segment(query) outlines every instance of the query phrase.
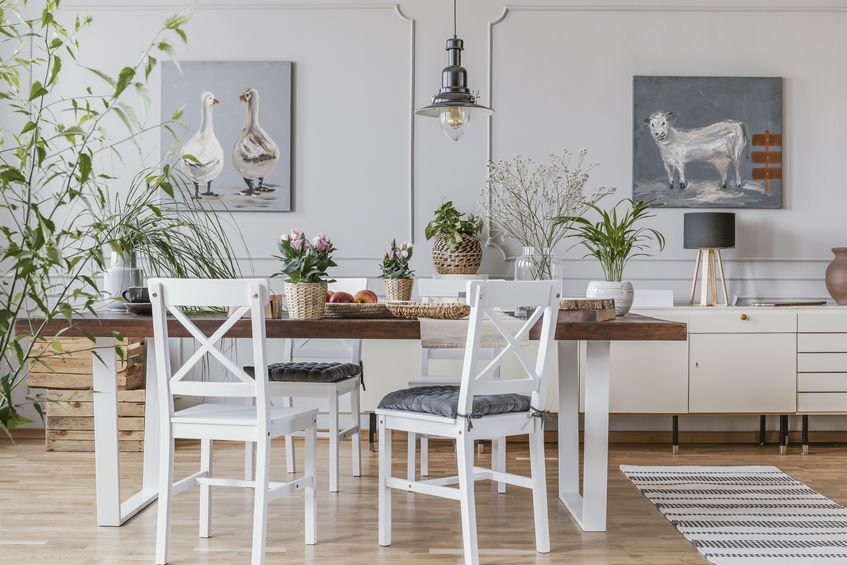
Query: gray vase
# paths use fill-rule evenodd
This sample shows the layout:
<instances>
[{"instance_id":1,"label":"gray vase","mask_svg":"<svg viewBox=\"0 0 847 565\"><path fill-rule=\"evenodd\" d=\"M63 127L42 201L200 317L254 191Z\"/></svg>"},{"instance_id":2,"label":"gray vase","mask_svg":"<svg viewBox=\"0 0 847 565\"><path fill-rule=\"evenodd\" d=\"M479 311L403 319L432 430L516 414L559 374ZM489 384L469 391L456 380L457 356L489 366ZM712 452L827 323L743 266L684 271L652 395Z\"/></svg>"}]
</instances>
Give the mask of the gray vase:
<instances>
[{"instance_id":1,"label":"gray vase","mask_svg":"<svg viewBox=\"0 0 847 565\"><path fill-rule=\"evenodd\" d=\"M608 281L591 281L587 288L586 297L596 299L607 298L611 298L615 300L615 311L617 316L622 316L628 313L632 305L634 292L631 282L627 281L620 282Z\"/></svg>"}]
</instances>

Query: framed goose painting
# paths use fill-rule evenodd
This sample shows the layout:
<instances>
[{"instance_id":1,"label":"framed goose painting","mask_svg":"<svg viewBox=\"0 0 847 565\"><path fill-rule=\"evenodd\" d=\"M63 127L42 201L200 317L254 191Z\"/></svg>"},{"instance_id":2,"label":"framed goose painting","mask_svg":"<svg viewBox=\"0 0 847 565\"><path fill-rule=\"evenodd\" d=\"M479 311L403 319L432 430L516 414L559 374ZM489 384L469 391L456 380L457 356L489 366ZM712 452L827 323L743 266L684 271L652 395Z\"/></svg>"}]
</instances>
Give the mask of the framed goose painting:
<instances>
[{"instance_id":1,"label":"framed goose painting","mask_svg":"<svg viewBox=\"0 0 847 565\"><path fill-rule=\"evenodd\" d=\"M179 124L170 132L162 128L161 146L163 158L175 153L180 166L187 178L191 196L206 207L236 211L291 211L291 95L292 63L287 61L266 61L246 62L188 61L180 63L181 71L171 62L163 62L161 74L161 118L163 123L182 110Z\"/></svg>"}]
</instances>

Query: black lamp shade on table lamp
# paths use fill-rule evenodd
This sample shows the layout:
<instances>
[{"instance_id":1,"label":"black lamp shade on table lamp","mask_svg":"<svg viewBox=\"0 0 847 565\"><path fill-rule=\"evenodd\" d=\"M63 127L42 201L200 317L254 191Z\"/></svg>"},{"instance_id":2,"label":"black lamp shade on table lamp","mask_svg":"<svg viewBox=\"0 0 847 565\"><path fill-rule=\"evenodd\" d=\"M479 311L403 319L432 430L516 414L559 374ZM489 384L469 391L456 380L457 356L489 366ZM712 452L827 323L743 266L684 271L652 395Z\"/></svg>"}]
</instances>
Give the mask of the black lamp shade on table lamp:
<instances>
[{"instance_id":1,"label":"black lamp shade on table lamp","mask_svg":"<svg viewBox=\"0 0 847 565\"><path fill-rule=\"evenodd\" d=\"M684 249L693 249L710 248L714 249L735 247L735 214L722 212L704 212L702 213L684 213Z\"/></svg>"},{"instance_id":2,"label":"black lamp shade on table lamp","mask_svg":"<svg viewBox=\"0 0 847 565\"><path fill-rule=\"evenodd\" d=\"M728 305L728 298L720 249L735 247L735 214L723 212L684 213L684 235L683 248L688 249L698 249L689 304L693 305L697 285L698 271L702 274L700 306L717 306L718 283L717 272L720 276L720 286L723 290L724 298L723 305Z\"/></svg>"}]
</instances>

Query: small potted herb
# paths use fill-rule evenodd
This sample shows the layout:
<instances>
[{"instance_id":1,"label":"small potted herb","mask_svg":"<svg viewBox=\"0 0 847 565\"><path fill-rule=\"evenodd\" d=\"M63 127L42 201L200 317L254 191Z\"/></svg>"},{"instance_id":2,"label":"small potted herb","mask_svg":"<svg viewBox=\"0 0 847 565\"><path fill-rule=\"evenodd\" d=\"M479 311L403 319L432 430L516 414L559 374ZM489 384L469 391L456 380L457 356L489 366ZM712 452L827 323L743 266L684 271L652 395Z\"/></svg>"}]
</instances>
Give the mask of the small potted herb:
<instances>
[{"instance_id":1,"label":"small potted herb","mask_svg":"<svg viewBox=\"0 0 847 565\"><path fill-rule=\"evenodd\" d=\"M398 246L396 240L392 240L390 248L385 251L382 263L380 277L384 281L386 300L394 300L407 301L411 299L414 272L409 266L413 251L412 243L404 243Z\"/></svg>"},{"instance_id":2,"label":"small potted herb","mask_svg":"<svg viewBox=\"0 0 847 565\"><path fill-rule=\"evenodd\" d=\"M326 299L328 278L327 269L336 265L332 258L335 249L331 241L325 234L318 234L310 242L300 230L292 229L290 233L281 235L277 246L282 253L280 258L284 264L281 274L285 276L285 292L289 318L296 319L318 319L323 317Z\"/></svg>"},{"instance_id":3,"label":"small potted herb","mask_svg":"<svg viewBox=\"0 0 847 565\"><path fill-rule=\"evenodd\" d=\"M613 206L609 211L603 210L594 204L589 206L600 215L600 221L593 223L583 217L559 218L563 222L573 222L574 233L568 237L579 237L581 243L588 251L586 257L593 256L599 260L604 271L605 281L590 281L586 293L587 298L614 298L616 313L619 316L626 314L631 307L634 293L631 282L622 280L623 268L632 257L651 255L647 252L651 240L655 239L660 252L665 246L665 237L656 230L647 226L635 227L636 223L655 216L650 210L651 206L655 205L654 201L634 201L630 199L623 199ZM627 202L631 208L621 215L618 214L618 207Z\"/></svg>"},{"instance_id":4,"label":"small potted herb","mask_svg":"<svg viewBox=\"0 0 847 565\"><path fill-rule=\"evenodd\" d=\"M482 247L479 239L476 234L482 231L483 223L482 218L472 214L460 213L453 205L452 201L446 201L435 212L435 218L425 227L425 233L427 240L434 239L432 251L433 262L437 272L441 274L475 274L480 266L482 255Z\"/></svg>"}]
</instances>

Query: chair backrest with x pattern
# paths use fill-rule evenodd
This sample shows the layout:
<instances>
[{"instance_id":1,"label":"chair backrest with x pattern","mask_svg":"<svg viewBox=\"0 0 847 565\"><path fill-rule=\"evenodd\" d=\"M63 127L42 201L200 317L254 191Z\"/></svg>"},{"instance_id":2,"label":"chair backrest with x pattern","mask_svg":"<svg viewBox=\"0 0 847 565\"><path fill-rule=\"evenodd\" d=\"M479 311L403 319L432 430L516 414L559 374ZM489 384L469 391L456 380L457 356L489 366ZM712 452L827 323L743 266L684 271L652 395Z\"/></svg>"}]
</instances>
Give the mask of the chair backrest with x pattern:
<instances>
[{"instance_id":1,"label":"chair backrest with x pattern","mask_svg":"<svg viewBox=\"0 0 847 565\"><path fill-rule=\"evenodd\" d=\"M467 294L471 308L460 390L458 409L460 414L471 414L473 397L478 395L516 393L530 394L533 407L543 408L546 389L546 374L552 352L560 297L558 284L552 281L473 281L468 283ZM478 368L480 341L485 323L491 323L505 340L506 345L480 372ZM541 329L535 362L531 363L521 346L521 342L540 320ZM493 378L494 370L512 355L516 356L524 374L514 377L504 370L500 379ZM515 333L509 328L513 325L504 323L504 316L510 315L515 307L527 307L530 313Z\"/></svg>"},{"instance_id":2,"label":"chair backrest with x pattern","mask_svg":"<svg viewBox=\"0 0 847 565\"><path fill-rule=\"evenodd\" d=\"M173 395L213 397L251 397L256 399L259 423L266 422L269 408L268 393L265 321L265 305L269 300L268 281L260 279L175 279L153 278L148 281L148 288L152 303L159 397L163 415L167 406L168 417L173 414ZM226 334L249 310L251 318L255 379L249 375L218 348L219 342ZM168 314L172 315L201 345L176 371L172 371L168 345ZM234 307L234 312L222 321L221 325L209 336L205 335L184 312L183 308L201 308L217 307L221 308ZM193 367L207 355L212 355L234 378L233 382L189 380Z\"/></svg>"}]
</instances>

